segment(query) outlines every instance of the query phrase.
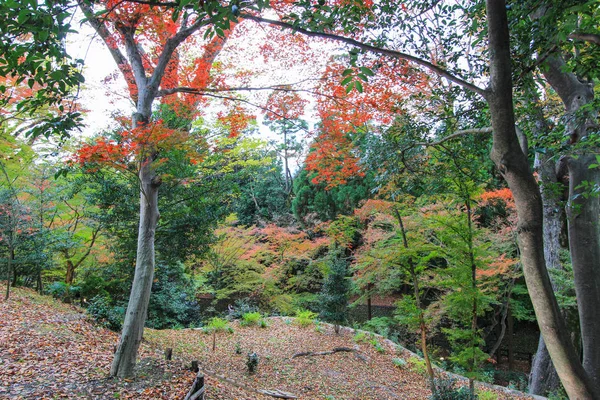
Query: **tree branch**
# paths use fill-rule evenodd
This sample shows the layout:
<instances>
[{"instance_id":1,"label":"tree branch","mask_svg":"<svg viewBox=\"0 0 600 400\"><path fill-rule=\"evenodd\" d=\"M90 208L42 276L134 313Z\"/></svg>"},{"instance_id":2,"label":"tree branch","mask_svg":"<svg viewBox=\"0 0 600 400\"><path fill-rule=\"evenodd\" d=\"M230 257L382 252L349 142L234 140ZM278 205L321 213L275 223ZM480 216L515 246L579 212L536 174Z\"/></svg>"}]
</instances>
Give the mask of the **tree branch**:
<instances>
[{"instance_id":1,"label":"tree branch","mask_svg":"<svg viewBox=\"0 0 600 400\"><path fill-rule=\"evenodd\" d=\"M132 84L137 87L137 83L132 78L132 72L131 67L127 59L115 44L107 27L95 14L91 6L84 0L78 0L78 4L84 15L96 32L104 42L111 55L116 63L124 78L129 84Z\"/></svg>"},{"instance_id":2,"label":"tree branch","mask_svg":"<svg viewBox=\"0 0 600 400\"><path fill-rule=\"evenodd\" d=\"M252 20L259 23L264 23L292 30L303 34L307 36L329 39L348 44L369 52L386 55L394 58L406 60L421 66L435 73L464 88L472 91L480 95L485 98L487 94L486 90L466 81L463 79L452 74L445 69L417 57L401 52L389 49L385 49L357 41L357 40L330 33L310 31L304 28L298 27L288 23L280 21L268 19L244 13L241 17L245 19Z\"/></svg>"},{"instance_id":3,"label":"tree branch","mask_svg":"<svg viewBox=\"0 0 600 400\"><path fill-rule=\"evenodd\" d=\"M597 45L600 45L600 35L596 34L584 33L574 33L569 35L569 38L577 40L585 41L593 43Z\"/></svg>"},{"instance_id":4,"label":"tree branch","mask_svg":"<svg viewBox=\"0 0 600 400\"><path fill-rule=\"evenodd\" d=\"M442 144L445 142L465 135L474 134L490 133L494 130L490 127L485 127L483 128L476 128L470 129L460 130L438 141L432 142L419 142L415 143L415 146L434 146Z\"/></svg>"},{"instance_id":5,"label":"tree branch","mask_svg":"<svg viewBox=\"0 0 600 400\"><path fill-rule=\"evenodd\" d=\"M180 30L173 36L167 40L158 60L157 64L148 82L146 96L153 98L155 97L162 78L173 53L178 46L191 35L198 30L209 23L210 23L210 20L199 19L193 24Z\"/></svg>"}]
</instances>

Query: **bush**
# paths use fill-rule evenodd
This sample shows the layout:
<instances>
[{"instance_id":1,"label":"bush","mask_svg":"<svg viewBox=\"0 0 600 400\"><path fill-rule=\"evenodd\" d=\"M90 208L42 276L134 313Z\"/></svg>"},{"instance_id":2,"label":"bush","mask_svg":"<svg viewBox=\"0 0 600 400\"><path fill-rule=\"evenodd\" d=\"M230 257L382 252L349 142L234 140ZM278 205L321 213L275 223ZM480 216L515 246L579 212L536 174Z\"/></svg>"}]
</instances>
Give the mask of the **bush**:
<instances>
[{"instance_id":1,"label":"bush","mask_svg":"<svg viewBox=\"0 0 600 400\"><path fill-rule=\"evenodd\" d=\"M408 363L410 364L413 371L421 375L426 375L427 373L427 368L425 360L421 358L413 356L409 358Z\"/></svg>"},{"instance_id":2,"label":"bush","mask_svg":"<svg viewBox=\"0 0 600 400\"><path fill-rule=\"evenodd\" d=\"M311 311L307 310L297 310L296 313L296 323L302 327L306 327L313 324L317 315L317 314Z\"/></svg>"},{"instance_id":3,"label":"bush","mask_svg":"<svg viewBox=\"0 0 600 400\"><path fill-rule=\"evenodd\" d=\"M186 275L183 264L167 265L157 264L155 278L148 308L148 318L146 326L157 329L163 329L178 325L188 326L195 325L199 322L200 318L199 304L195 300L195 286L191 278Z\"/></svg>"},{"instance_id":4,"label":"bush","mask_svg":"<svg viewBox=\"0 0 600 400\"><path fill-rule=\"evenodd\" d=\"M496 400L498 399L498 395L495 393L491 391L485 390L481 391L479 391L477 396L479 400Z\"/></svg>"},{"instance_id":5,"label":"bush","mask_svg":"<svg viewBox=\"0 0 600 400\"><path fill-rule=\"evenodd\" d=\"M68 299L72 299L78 297L80 293L81 288L77 286L68 285L66 282L56 281L49 285L47 289L48 293L54 297L55 299L59 299L63 301L67 301Z\"/></svg>"},{"instance_id":6,"label":"bush","mask_svg":"<svg viewBox=\"0 0 600 400\"><path fill-rule=\"evenodd\" d=\"M98 295L89 301L88 305L87 312L91 317L103 326L107 327L107 328L117 332L121 330L122 325L125 313L125 306L115 305L106 296Z\"/></svg>"},{"instance_id":7,"label":"bush","mask_svg":"<svg viewBox=\"0 0 600 400\"><path fill-rule=\"evenodd\" d=\"M259 312L258 307L254 304L247 298L243 298L235 300L234 305L229 307L228 314L228 319L242 319L244 314Z\"/></svg>"},{"instance_id":8,"label":"bush","mask_svg":"<svg viewBox=\"0 0 600 400\"><path fill-rule=\"evenodd\" d=\"M262 316L261 316L260 312L247 312L242 315L242 320L240 323L240 325L244 326L259 325L262 320Z\"/></svg>"},{"instance_id":9,"label":"bush","mask_svg":"<svg viewBox=\"0 0 600 400\"><path fill-rule=\"evenodd\" d=\"M434 379L434 383L435 391L429 399L432 400L472 400L472 397L468 387L455 387L456 380L451 378L444 379L443 377L438 379Z\"/></svg>"},{"instance_id":10,"label":"bush","mask_svg":"<svg viewBox=\"0 0 600 400\"><path fill-rule=\"evenodd\" d=\"M399 358L394 358L393 357L392 362L396 368L404 369L407 365L407 362L403 359Z\"/></svg>"},{"instance_id":11,"label":"bush","mask_svg":"<svg viewBox=\"0 0 600 400\"><path fill-rule=\"evenodd\" d=\"M229 331L229 322L223 318L215 317L211 319L207 325L204 330L207 333L211 333L223 331Z\"/></svg>"}]
</instances>

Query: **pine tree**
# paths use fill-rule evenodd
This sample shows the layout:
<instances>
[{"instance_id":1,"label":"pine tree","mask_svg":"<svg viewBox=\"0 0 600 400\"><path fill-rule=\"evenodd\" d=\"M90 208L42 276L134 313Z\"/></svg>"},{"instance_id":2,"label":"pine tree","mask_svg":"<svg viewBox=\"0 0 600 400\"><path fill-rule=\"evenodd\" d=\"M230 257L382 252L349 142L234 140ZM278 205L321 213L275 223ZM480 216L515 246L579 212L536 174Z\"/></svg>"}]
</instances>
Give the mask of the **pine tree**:
<instances>
[{"instance_id":1,"label":"pine tree","mask_svg":"<svg viewBox=\"0 0 600 400\"><path fill-rule=\"evenodd\" d=\"M348 262L339 252L331 256L330 267L330 271L324 283L321 293L321 310L320 314L322 319L328 322L333 323L336 334L339 334L340 329L340 325L344 324L347 320L347 315L348 295L350 288L350 283L347 278Z\"/></svg>"}]
</instances>

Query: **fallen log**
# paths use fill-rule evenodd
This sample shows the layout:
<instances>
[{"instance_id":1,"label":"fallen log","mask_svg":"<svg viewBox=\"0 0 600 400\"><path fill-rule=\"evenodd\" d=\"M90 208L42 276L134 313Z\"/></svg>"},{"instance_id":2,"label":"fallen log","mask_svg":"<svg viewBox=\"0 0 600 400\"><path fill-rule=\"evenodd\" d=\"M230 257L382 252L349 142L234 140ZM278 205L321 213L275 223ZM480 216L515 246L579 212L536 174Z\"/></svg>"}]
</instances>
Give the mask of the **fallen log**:
<instances>
[{"instance_id":1,"label":"fallen log","mask_svg":"<svg viewBox=\"0 0 600 400\"><path fill-rule=\"evenodd\" d=\"M321 356L333 354L339 352L348 352L359 353L357 349L345 347L337 347L329 351L315 352L307 351L309 352L303 352L295 353L291 358L293 359L298 357L309 356Z\"/></svg>"}]
</instances>

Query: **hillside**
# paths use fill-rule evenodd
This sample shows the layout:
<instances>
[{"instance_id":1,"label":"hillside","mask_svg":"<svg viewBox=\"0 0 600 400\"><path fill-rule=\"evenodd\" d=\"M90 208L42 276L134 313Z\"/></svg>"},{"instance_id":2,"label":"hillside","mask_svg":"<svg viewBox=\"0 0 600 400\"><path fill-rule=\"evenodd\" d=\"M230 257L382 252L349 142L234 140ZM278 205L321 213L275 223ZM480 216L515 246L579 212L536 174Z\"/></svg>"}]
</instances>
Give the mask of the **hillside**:
<instances>
[{"instance_id":1,"label":"hillside","mask_svg":"<svg viewBox=\"0 0 600 400\"><path fill-rule=\"evenodd\" d=\"M278 389L290 392L304 399L426 399L429 394L425 377L418 372L418 360L409 353L380 337L357 334L348 329L337 337L329 325L300 327L288 318L269 318L267 327L240 327L238 323L232 323L233 333L219 332L216 337L216 350L212 352L212 337L199 330L147 330L140 352L140 359L136 381L118 381L107 377L117 334L91 323L80 308L62 303L29 290L15 289L9 301L0 303L0 397L12 399L51 398L85 398L94 399L117 398L182 399L196 375L187 370L191 360L198 360L201 369L227 377L228 381L207 376L208 399L248 399L271 398L258 395L251 389ZM249 351L259 354L258 371L252 375L247 374L246 355ZM354 350L324 355L291 357L296 353L329 351L340 347ZM163 361L163 350L168 347L173 348L174 361ZM400 368L395 366L393 359L405 359L408 364ZM498 393L498 399L527 398ZM231 381L243 388L236 387Z\"/></svg>"}]
</instances>

